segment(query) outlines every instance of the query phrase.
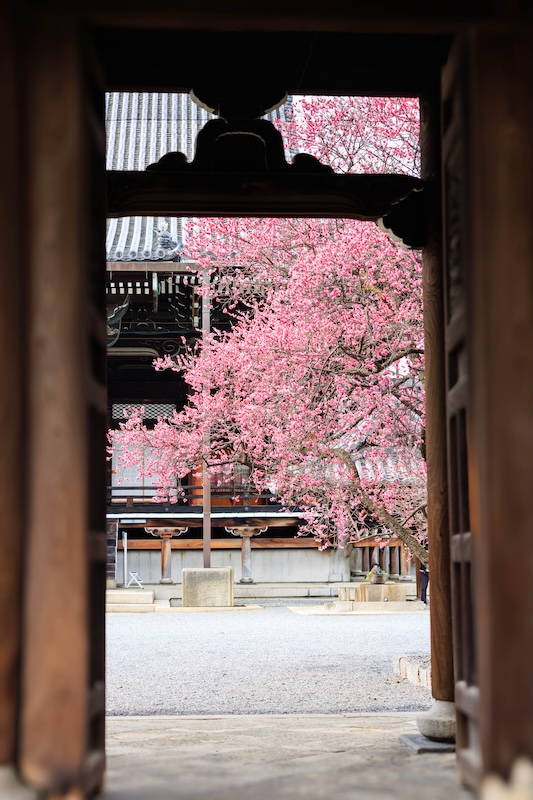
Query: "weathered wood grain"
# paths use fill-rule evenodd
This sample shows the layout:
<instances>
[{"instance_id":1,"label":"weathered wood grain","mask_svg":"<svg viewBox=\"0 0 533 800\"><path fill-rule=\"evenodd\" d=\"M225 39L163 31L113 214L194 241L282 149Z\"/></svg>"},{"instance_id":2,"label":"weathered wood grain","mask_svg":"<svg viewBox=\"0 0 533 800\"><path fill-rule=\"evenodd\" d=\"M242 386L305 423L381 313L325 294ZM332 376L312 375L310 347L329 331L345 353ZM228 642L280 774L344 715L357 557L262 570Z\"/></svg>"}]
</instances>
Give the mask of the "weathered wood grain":
<instances>
[{"instance_id":1,"label":"weathered wood grain","mask_svg":"<svg viewBox=\"0 0 533 800\"><path fill-rule=\"evenodd\" d=\"M432 694L435 700L454 702L454 686L451 595L451 574L449 536L446 417L445 355L444 332L444 286L440 197L441 193L440 128L440 86L434 81L421 100L421 142L423 175L435 182L434 205L429 224L427 245L423 252L423 295L424 317L426 409L426 443L429 569L431 582L431 612L430 617ZM417 568L417 587L419 577Z\"/></svg>"},{"instance_id":2,"label":"weathered wood grain","mask_svg":"<svg viewBox=\"0 0 533 800\"><path fill-rule=\"evenodd\" d=\"M20 736L20 762L22 775L30 784L52 793L78 792L87 745L88 681L88 466L86 390L87 362L85 319L80 313L86 302L85 272L87 267L84 184L85 153L82 120L83 93L79 43L76 26L67 17L28 19L25 27L27 74L32 76L23 93L30 123L27 128L27 170L28 202L26 213L29 271L29 356L26 367L31 374L28 413L28 552L24 598L24 653L22 677L22 714Z\"/></svg>"},{"instance_id":3,"label":"weathered wood grain","mask_svg":"<svg viewBox=\"0 0 533 800\"><path fill-rule=\"evenodd\" d=\"M7 4L2 4L0 11L0 107L4 110L0 133L0 169L2 176L2 188L0 192L0 239L3 251L0 261L0 373L2 384L0 391L0 428L2 432L2 443L0 451L0 655L0 765L13 764L16 748L18 673L20 646L20 581L24 526L23 517L23 422L24 414L23 385L24 367L22 318L20 311L23 296L24 264L20 242L22 236L20 206L21 129L20 108L17 92L20 77L17 63L18 43Z\"/></svg>"},{"instance_id":4,"label":"weathered wood grain","mask_svg":"<svg viewBox=\"0 0 533 800\"><path fill-rule=\"evenodd\" d=\"M312 539L257 538L252 540L252 548L261 549L317 549L319 545ZM202 539L189 539L177 538L170 541L171 550L201 550L203 545ZM128 539L128 550L161 550L161 542L156 540L138 540ZM211 549L241 549L241 541L234 539L211 539ZM118 541L118 550L123 550L123 542Z\"/></svg>"},{"instance_id":5,"label":"weathered wood grain","mask_svg":"<svg viewBox=\"0 0 533 800\"><path fill-rule=\"evenodd\" d=\"M472 549L475 562L475 604L479 686L481 702L480 728L483 771L507 774L518 755L533 757L533 575L532 542L533 520L533 160L533 34L530 26L497 31L473 31L467 40L470 78L469 135L470 230L469 335L471 341L470 494Z\"/></svg>"}]
</instances>

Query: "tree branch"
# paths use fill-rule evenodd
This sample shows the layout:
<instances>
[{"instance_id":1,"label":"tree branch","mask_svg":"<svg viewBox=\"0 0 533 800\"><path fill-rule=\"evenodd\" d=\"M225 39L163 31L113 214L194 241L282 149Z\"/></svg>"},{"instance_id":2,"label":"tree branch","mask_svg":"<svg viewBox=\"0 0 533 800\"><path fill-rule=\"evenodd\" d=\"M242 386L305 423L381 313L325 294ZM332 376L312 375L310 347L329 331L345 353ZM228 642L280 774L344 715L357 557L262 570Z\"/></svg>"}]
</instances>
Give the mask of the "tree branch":
<instances>
[{"instance_id":1,"label":"tree branch","mask_svg":"<svg viewBox=\"0 0 533 800\"><path fill-rule=\"evenodd\" d=\"M348 468L354 479L354 484L361 504L367 512L381 519L391 531L395 533L398 537L408 548L424 565L428 566L428 552L420 543L412 533L400 523L382 507L376 505L370 497L363 489L361 485L355 464L349 453L341 448L335 448L333 452L346 467Z\"/></svg>"}]
</instances>

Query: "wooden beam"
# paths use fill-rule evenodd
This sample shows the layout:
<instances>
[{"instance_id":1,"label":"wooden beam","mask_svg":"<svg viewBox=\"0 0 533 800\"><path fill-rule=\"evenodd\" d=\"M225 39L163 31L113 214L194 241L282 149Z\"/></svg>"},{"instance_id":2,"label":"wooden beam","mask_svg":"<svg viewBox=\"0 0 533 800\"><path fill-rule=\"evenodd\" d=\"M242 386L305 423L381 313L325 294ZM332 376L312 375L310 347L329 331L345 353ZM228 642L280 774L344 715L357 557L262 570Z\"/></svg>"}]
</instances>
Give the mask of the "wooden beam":
<instances>
[{"instance_id":1,"label":"wooden beam","mask_svg":"<svg viewBox=\"0 0 533 800\"><path fill-rule=\"evenodd\" d=\"M384 539L378 536L376 537L366 537L359 541L352 543L354 547L373 547L378 546L383 543ZM399 546L403 544L399 538L395 536L392 536L386 539L386 546Z\"/></svg>"},{"instance_id":2,"label":"wooden beam","mask_svg":"<svg viewBox=\"0 0 533 800\"><path fill-rule=\"evenodd\" d=\"M252 539L252 548L261 549L317 549L319 545L314 540L305 538L298 539L282 538L271 538L264 538ZM180 538L171 540L171 550L202 550L202 539L184 539ZM136 540L128 538L128 550L161 550L161 543L156 540ZM241 541L235 539L211 539L211 549L241 549ZM123 543L119 540L118 545L119 550L123 549Z\"/></svg>"},{"instance_id":3,"label":"wooden beam","mask_svg":"<svg viewBox=\"0 0 533 800\"><path fill-rule=\"evenodd\" d=\"M177 66L175 55L175 31L170 29L151 32L123 28L119 30L99 30L95 37L103 59L109 91L189 92L194 87L213 83L213 62L219 65L218 81L233 89L236 82L229 75L237 71L240 90L248 97L253 91L257 72L272 76L277 84L283 74L283 84L288 94L330 95L332 91L331 75L335 73L335 93L342 95L356 95L417 96L422 89L429 69L438 65L447 48L448 36L400 36L369 34L358 36L355 47L353 35L348 33L320 34L305 32L237 32L189 31L180 40L180 58ZM124 54L143 51L143 59L116 58L117 51ZM251 73L246 73L246 64L252 64ZM230 54L235 56L230 64Z\"/></svg>"},{"instance_id":4,"label":"wooden beam","mask_svg":"<svg viewBox=\"0 0 533 800\"><path fill-rule=\"evenodd\" d=\"M519 4L510 5L481 3L477 0L440 0L429 5L421 0L410 0L399 7L394 2L378 8L372 4L355 6L342 0L332 0L326 5L316 0L308 0L304 3L299 0L272 0L267 4L251 4L245 0L233 0L231 4L221 4L216 0L203 0L193 4L180 0L154 0L149 4L141 0L129 0L126 6L123 0L79 0L76 6L78 15L86 23L118 29L130 28L162 30L235 31L305 31L318 32L333 31L362 33L452 33L466 29L476 21L497 21L512 16L522 17L525 21L529 20L527 7ZM72 4L67 0L49 0L46 7L61 13L71 12ZM124 53L119 50L116 56L124 60Z\"/></svg>"},{"instance_id":5,"label":"wooden beam","mask_svg":"<svg viewBox=\"0 0 533 800\"><path fill-rule=\"evenodd\" d=\"M394 206L396 212L400 203L413 194L418 205L423 202L424 182L416 178L400 175L362 175L311 173L209 173L195 172L189 164L183 172L170 172L155 170L140 172L107 172L107 212L110 217L134 215L233 217L309 217L352 218L368 221L376 221L389 213ZM413 240L405 243L418 247L422 245L425 231L414 230Z\"/></svg>"}]
</instances>

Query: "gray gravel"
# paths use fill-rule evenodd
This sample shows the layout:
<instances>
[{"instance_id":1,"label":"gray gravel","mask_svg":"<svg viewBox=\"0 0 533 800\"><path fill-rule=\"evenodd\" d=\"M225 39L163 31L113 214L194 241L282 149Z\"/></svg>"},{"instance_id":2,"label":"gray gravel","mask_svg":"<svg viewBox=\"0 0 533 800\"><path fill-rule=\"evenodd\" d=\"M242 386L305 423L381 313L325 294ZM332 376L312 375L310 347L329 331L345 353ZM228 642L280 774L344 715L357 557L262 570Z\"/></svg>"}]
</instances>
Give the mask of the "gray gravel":
<instances>
[{"instance_id":1,"label":"gray gravel","mask_svg":"<svg viewBox=\"0 0 533 800\"><path fill-rule=\"evenodd\" d=\"M392 665L394 656L426 656L429 652L429 614L413 614L333 617L299 615L283 607L270 606L262 610L184 613L107 614L107 713L113 715L167 715L347 713L426 710L432 700L428 691L394 675Z\"/></svg>"}]
</instances>

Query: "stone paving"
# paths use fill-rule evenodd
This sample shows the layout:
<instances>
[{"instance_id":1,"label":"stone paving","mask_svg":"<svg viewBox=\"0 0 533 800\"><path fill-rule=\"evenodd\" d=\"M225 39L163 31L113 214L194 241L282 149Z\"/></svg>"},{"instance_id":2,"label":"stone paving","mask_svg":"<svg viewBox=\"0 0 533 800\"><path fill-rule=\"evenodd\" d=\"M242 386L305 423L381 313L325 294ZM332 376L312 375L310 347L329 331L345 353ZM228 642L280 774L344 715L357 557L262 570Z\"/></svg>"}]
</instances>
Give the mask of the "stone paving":
<instances>
[{"instance_id":1,"label":"stone paving","mask_svg":"<svg viewBox=\"0 0 533 800\"><path fill-rule=\"evenodd\" d=\"M367 800L471 800L475 796L457 784L454 753L431 753L417 754L400 742L400 736L417 732L413 713L390 714L301 715L266 715L179 717L116 717L107 719L108 759L106 791L101 800L298 800Z\"/></svg>"}]
</instances>

